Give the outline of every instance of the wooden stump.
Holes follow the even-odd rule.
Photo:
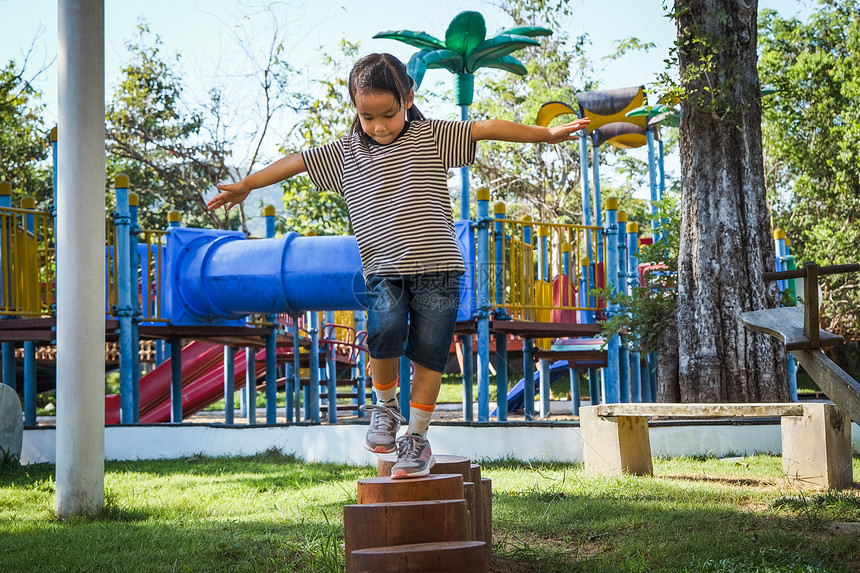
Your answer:
[[[492,548],[492,480],[488,478],[482,478],[481,482],[482,486],[482,496],[484,500],[482,517],[483,521],[483,539],[487,546],[488,554]]]
[[[442,454],[444,455],[434,455],[435,463],[429,472],[432,474],[462,474],[464,482],[471,481],[471,463],[469,459],[464,457]],[[386,477],[391,475],[391,469],[396,461],[396,455],[392,454],[378,456],[377,467],[377,477]]]
[[[474,519],[475,523],[475,540],[480,541],[484,540],[484,520],[483,515],[485,510],[484,507],[485,500],[483,494],[483,489],[480,464],[471,464],[471,480],[475,485],[475,501],[476,515]]]
[[[461,475],[441,474],[432,474],[424,477],[394,480],[389,477],[366,478],[358,481],[358,504],[412,501],[422,501],[452,499],[464,499],[463,481]]]
[[[469,540],[469,523],[465,499],[407,502],[379,503],[359,505],[349,505],[344,507],[344,522],[346,569],[350,573],[356,570],[353,563],[352,554],[355,550],[418,543]]]
[[[375,573],[433,571],[470,572],[488,572],[489,552],[492,540],[490,479],[482,479],[480,466],[463,457],[439,455],[428,477],[395,480],[390,477],[391,468],[395,462],[395,456],[380,456],[377,468],[379,477],[358,480],[358,505],[344,506],[344,519],[346,566],[347,573],[366,571]]]
[[[466,502],[468,514],[469,528],[469,535],[468,540],[473,540],[481,541],[483,540],[476,537],[477,525],[477,520],[480,510],[476,503],[476,485],[472,482],[464,482],[464,495]]]
[[[438,542],[363,549],[353,552],[354,573],[404,573],[427,572],[468,573],[487,573],[489,569],[487,546],[484,542],[468,541],[464,542]]]

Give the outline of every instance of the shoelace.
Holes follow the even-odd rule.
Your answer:
[[[422,437],[411,434],[405,434],[396,439],[398,458],[404,458],[410,460],[416,458],[418,453],[418,444]]]
[[[374,431],[379,431],[388,432],[393,431],[396,420],[403,424],[407,423],[406,419],[397,409],[375,404],[370,405],[363,405],[360,409],[365,412],[376,413],[376,423],[374,427]]]

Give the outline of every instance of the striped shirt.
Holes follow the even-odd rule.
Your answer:
[[[337,192],[345,198],[358,245],[365,278],[371,275],[404,275],[444,271],[465,272],[462,258],[455,239],[451,203],[447,186],[447,172],[449,168],[469,165],[474,161],[476,145],[470,141],[472,122],[454,122],[438,120],[408,122],[404,131],[390,144],[380,145],[357,133],[321,147],[301,152],[309,175],[317,189]]]

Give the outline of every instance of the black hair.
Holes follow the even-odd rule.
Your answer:
[[[348,88],[351,101],[355,106],[356,94],[374,91],[386,91],[392,93],[402,108],[405,108],[408,96],[413,89],[414,82],[408,73],[405,65],[393,55],[385,53],[375,53],[362,57],[354,66],[349,77]],[[407,121],[414,121],[426,119],[414,104],[407,111]],[[364,133],[357,113],[350,129],[351,134]]]

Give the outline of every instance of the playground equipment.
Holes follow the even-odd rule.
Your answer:
[[[180,227],[180,214],[171,212],[167,230],[141,230],[137,225],[137,201],[125,176],[116,177],[117,209],[107,224],[105,322],[107,339],[119,347],[120,395],[106,401],[106,422],[182,421],[184,417],[224,396],[226,423],[234,423],[233,394],[239,388],[249,424],[256,423],[257,378],[265,378],[266,423],[275,423],[277,392],[286,391],[286,420],[319,423],[321,410],[330,424],[338,422],[338,409],[357,410],[367,399],[365,355],[363,351],[363,283],[357,248],[353,237],[274,237],[274,208],[264,210],[267,238],[250,240],[240,233]],[[477,338],[478,421],[490,420],[489,379],[491,342],[495,342],[497,390],[496,420],[505,422],[512,405],[521,403],[527,421],[535,419],[537,396],[542,419],[550,415],[550,380],[569,372],[573,415],[579,414],[579,371],[588,371],[591,404],[655,400],[656,360],[629,352],[614,335],[602,350],[598,319],[624,310],[591,295],[592,289],[605,286],[624,292],[639,284],[638,225],[628,221],[614,199],[605,200],[605,214],[599,207],[599,176],[595,159],[593,194],[584,183],[585,222],[575,225],[508,218],[504,204],[496,203],[490,215],[490,196],[486,189],[477,190],[477,220],[457,221],[454,231],[468,271],[461,281],[461,299],[457,325],[464,383],[463,418],[473,420],[471,340]],[[52,215],[37,210],[2,206],[12,188],[0,185],[0,217],[2,273],[0,337],[3,341],[3,381],[16,385],[15,341],[23,344],[26,425],[35,425],[35,346],[54,341]],[[581,102],[605,113],[580,108],[593,116],[592,145],[607,141],[628,146],[647,138],[651,125],[641,116],[631,128],[607,130],[642,105],[641,87],[592,97],[582,93]],[[522,341],[523,381],[508,397],[508,345],[513,336]],[[141,343],[155,347],[157,369],[140,378]],[[408,404],[410,389],[409,363],[401,360],[401,405]],[[794,265],[782,236],[775,238],[779,264]],[[337,398],[349,397],[351,404],[337,404]],[[335,319],[335,311],[346,311],[346,318]],[[599,107],[604,97],[613,105]]]
[[[105,322],[108,341],[119,345],[120,398],[110,397],[106,404],[107,423],[176,422],[219,397],[219,371],[223,377],[224,395],[245,387],[244,402],[256,402],[256,373],[265,373],[267,399],[266,420],[272,423],[279,377],[287,393],[288,420],[299,420],[299,402],[306,404],[305,419],[319,423],[318,403],[332,423],[337,421],[337,408],[328,408],[328,396],[337,396],[336,362],[349,363],[354,370],[356,408],[366,397],[360,327],[348,339],[335,335],[334,318],[318,314],[361,308],[363,287],[357,249],[351,237],[287,237],[249,240],[239,233],[179,227],[179,215],[172,212],[167,230],[140,230],[136,223],[137,200],[124,176],[117,177],[117,210],[107,225]],[[526,338],[528,369],[534,355],[549,361],[555,354],[572,348],[550,349],[552,339],[597,335],[599,325],[576,323],[576,315],[600,311],[597,302],[581,294],[602,283],[602,274],[576,263],[596,258],[603,247],[600,228],[506,219],[502,204],[495,205],[495,217],[456,222],[456,232],[469,272],[463,279],[459,331],[470,337],[478,331],[476,313],[487,319],[485,343],[492,332],[503,355],[510,335]],[[15,371],[14,339],[33,343],[32,362],[36,343],[49,344],[53,341],[52,252],[48,232],[39,232],[29,240],[42,252],[39,266],[14,264],[20,245],[7,241],[9,271],[28,277],[39,297],[17,297],[35,305],[32,319],[21,318],[26,308],[6,306],[3,313],[15,317],[0,322],[0,329],[13,349],[4,353],[4,366]],[[28,426],[35,423],[35,373],[27,368],[24,387]],[[207,347],[207,367],[198,366],[200,345],[182,348],[182,338],[227,345],[220,366],[217,349]],[[140,379],[140,341],[155,347],[157,370]],[[479,390],[480,419],[489,419],[488,384]],[[257,347],[248,358],[257,363],[247,368],[243,357],[235,358],[235,347]],[[548,414],[548,378],[541,376],[541,414]],[[502,397],[507,391],[506,355],[498,373]],[[25,228],[26,217],[47,219],[47,214],[29,210],[14,227]],[[524,405],[529,415],[534,416],[534,394],[525,393]],[[480,212],[489,213],[489,195],[480,191]],[[409,377],[405,376],[401,399],[408,400]],[[479,370],[489,359],[489,347],[479,357]],[[226,421],[232,421],[231,400],[227,400]],[[274,373],[278,367],[289,367],[289,376]],[[506,420],[507,408],[503,403],[497,417]],[[331,349],[346,345],[352,348],[339,354]],[[317,388],[323,380],[327,392],[321,396]],[[530,262],[539,258],[537,273]],[[14,375],[3,377],[12,386]],[[471,414],[471,398],[466,406]]]

